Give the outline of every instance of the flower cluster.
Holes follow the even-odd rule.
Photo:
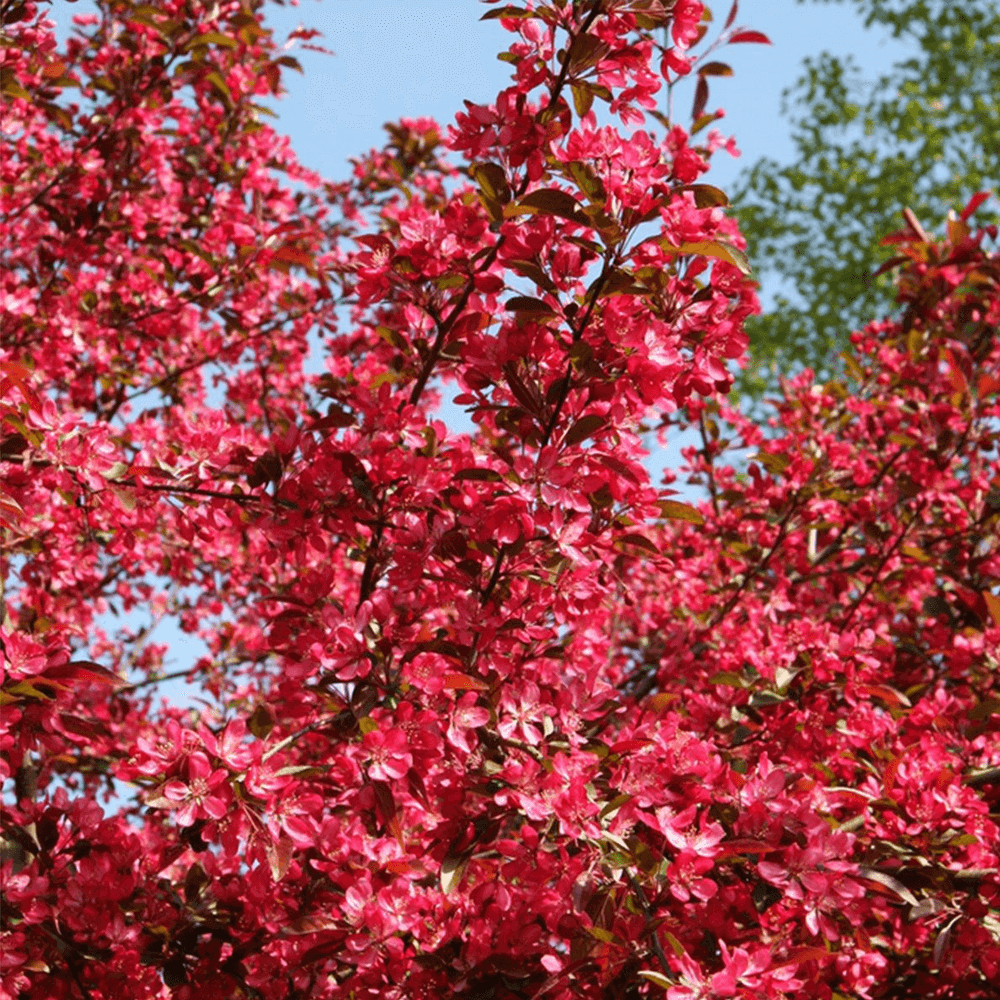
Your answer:
[[[710,18],[696,0],[581,0],[490,9],[510,35],[511,84],[490,104],[466,106],[446,131],[421,118],[391,126],[387,146],[357,160],[351,181],[325,185],[298,165],[257,104],[296,62],[274,43],[255,2],[101,0],[62,47],[37,3],[19,0],[4,28],[2,438],[3,606],[0,1000],[492,997],[607,998],[989,997],[1000,968],[997,654],[1000,643],[1000,485],[995,454],[1000,403],[1000,262],[970,203],[937,241],[911,216],[895,235],[900,312],[859,332],[843,379],[818,386],[807,372],[788,382],[768,428],[725,403],[756,303],[741,239],[723,193],[702,179],[723,139],[704,132],[709,68],[697,53]],[[683,425],[701,433],[681,472],[707,497],[695,506],[648,478],[643,441]],[[190,707],[155,703],[168,651],[149,637],[160,618],[174,617],[207,651],[177,671],[201,690]],[[668,117],[665,95],[685,73],[698,76],[691,128]],[[450,431],[436,409],[445,390],[470,413],[472,434]],[[721,39],[760,38],[734,27],[735,4]]]

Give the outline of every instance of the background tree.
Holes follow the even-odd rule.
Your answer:
[[[845,348],[847,332],[889,308],[895,293],[889,276],[874,273],[894,253],[878,241],[899,226],[903,207],[911,207],[929,228],[942,225],[948,206],[960,203],[970,192],[1000,182],[1000,110],[995,95],[1000,92],[1000,9],[990,0],[851,0],[868,27],[911,42],[913,54],[873,81],[852,57],[844,59],[826,53],[806,61],[804,74],[785,96],[798,158],[788,166],[763,158],[742,178],[734,198],[757,275],[775,298],[763,314],[748,321],[752,362],[741,378],[741,387],[755,395],[774,383],[774,368],[786,374],[803,364],[828,374],[837,366],[837,354]]]

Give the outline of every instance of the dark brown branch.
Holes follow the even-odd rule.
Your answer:
[[[491,576],[483,593],[481,599],[481,605],[485,606],[497,584],[500,577],[500,573],[505,553],[505,549],[501,548],[497,554]]]
[[[642,888],[638,881],[630,870],[626,870],[626,876],[648,922],[652,922],[655,916]],[[649,931],[654,952],[664,972],[668,977],[673,978],[673,972],[662,949],[655,928]]]
[[[778,523],[778,536],[763,557],[743,575],[742,581],[726,603],[705,627],[705,632],[719,625],[734,607],[751,582],[762,574],[788,535],[788,523],[797,511],[799,497],[795,496],[788,510]]]
[[[561,381],[561,385],[559,394],[543,433],[539,446],[540,450],[547,445],[556,425],[572,385],[572,361],[567,361],[565,373]],[[573,330],[572,344],[579,342],[591,318],[601,291],[606,281],[609,270],[608,262],[606,258],[601,272],[591,289],[590,301],[583,317]]]
[[[895,541],[885,553],[874,570],[866,588],[852,604],[841,622],[841,628],[847,627],[854,615],[870,594],[879,579],[881,573],[885,566],[898,550],[902,544],[912,526],[925,508],[926,503],[921,503],[915,512],[911,521],[905,525],[898,535]]]

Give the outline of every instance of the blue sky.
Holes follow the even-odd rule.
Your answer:
[[[306,74],[287,73],[288,96],[276,104],[277,127],[288,134],[301,160],[332,180],[346,175],[346,159],[382,143],[382,123],[396,118],[428,115],[447,125],[466,99],[487,104],[509,81],[510,66],[497,60],[496,53],[508,45],[511,36],[494,21],[479,20],[488,7],[473,0],[304,0],[299,6],[273,7],[267,19],[279,40],[299,24],[320,29],[335,56],[296,50]],[[865,29],[850,3],[798,2],[794,0],[742,0],[736,22],[766,33],[774,45],[738,44],[719,50],[715,57],[733,65],[734,77],[713,80],[711,102],[728,112],[719,128],[735,137],[744,154],[738,161],[721,152],[713,163],[712,182],[724,188],[731,187],[741,167],[766,154],[783,161],[792,156],[787,126],[780,114],[781,92],[798,78],[802,59],[826,49],[838,55],[853,54],[872,80],[907,50],[884,31]],[[726,19],[728,0],[713,5],[717,28]]]
[[[331,180],[347,176],[347,159],[383,142],[382,123],[401,117],[431,116],[446,126],[465,99],[489,104],[498,91],[508,85],[510,67],[495,58],[511,37],[494,21],[479,20],[489,7],[475,0],[303,0],[298,5],[268,5],[266,17],[279,42],[297,25],[319,28],[333,56],[292,48],[305,70],[303,77],[290,70],[284,77],[289,95],[274,104],[277,129],[289,135],[301,160]],[[714,161],[710,181],[730,189],[741,168],[764,155],[787,161],[793,154],[786,123],[780,114],[781,93],[797,79],[803,58],[826,50],[839,55],[853,54],[869,79],[875,78],[908,50],[883,29],[865,29],[850,0],[741,0],[737,23],[766,33],[774,45],[739,44],[721,49],[715,56],[733,65],[734,77],[713,80],[711,107],[723,107],[727,113],[719,128],[735,137],[744,154],[738,161],[721,152]],[[93,9],[91,3],[54,0],[50,13],[64,37],[73,15]],[[718,27],[727,17],[729,0],[711,3]]]

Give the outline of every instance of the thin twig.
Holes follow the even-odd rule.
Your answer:
[[[926,502],[922,502],[918,507],[909,523],[905,524],[903,528],[899,533],[895,541],[885,553],[874,570],[870,579],[864,590],[852,604],[840,624],[840,628],[846,628],[857,611],[867,598],[878,581],[882,570],[899,549],[911,528],[926,506]]]
[[[655,916],[642,888],[630,869],[626,869],[625,874],[648,921],[652,922]],[[663,951],[655,930],[653,929],[649,931],[654,951],[659,962],[665,973],[672,978],[674,974]]]
[[[799,507],[797,494],[793,499],[789,508],[778,523],[778,536],[765,555],[752,567],[745,573],[738,587],[727,602],[716,614],[706,627],[706,631],[719,625],[734,607],[751,582],[759,576],[767,567],[769,563],[788,535],[788,523]]]
[[[552,412],[544,430],[539,446],[539,450],[545,448],[553,432],[571,387],[572,361],[567,361],[566,370],[562,379],[560,391]],[[591,295],[588,307],[581,321],[573,330],[572,344],[578,344],[589,322],[609,272],[608,260],[605,259],[601,272],[591,289]]]
[[[148,678],[144,680],[123,685],[119,690],[124,691],[132,691],[171,680],[189,677],[194,672],[192,667],[184,670],[158,676]]]
[[[277,753],[291,745],[301,737],[311,732],[315,731],[324,727],[337,718],[334,714],[322,718],[304,727],[280,741],[262,754],[261,763],[265,762]]]
[[[703,411],[699,413],[699,429],[702,442],[702,451],[707,467],[709,493],[715,516],[719,516],[718,492],[715,480],[714,464],[708,450],[709,445]]]
[[[481,596],[481,605],[485,606],[497,584],[499,580],[501,568],[504,559],[505,549],[501,548],[498,552],[491,575],[486,587]]]

